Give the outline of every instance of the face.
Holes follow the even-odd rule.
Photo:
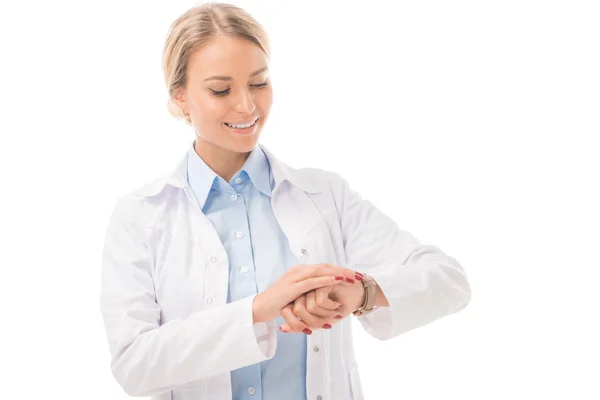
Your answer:
[[[183,110],[190,114],[197,137],[197,141],[203,141],[202,146],[215,147],[228,152],[239,153],[246,153],[252,150],[258,141],[260,132],[267,120],[272,102],[272,91],[267,69],[268,59],[259,46],[247,40],[235,37],[217,36],[197,49],[193,54],[188,65],[186,87],[174,93],[173,99]]]

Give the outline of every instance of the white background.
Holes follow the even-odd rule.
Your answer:
[[[600,399],[600,343],[598,282],[600,277],[600,146],[600,13],[594,1],[456,1],[381,1],[235,1],[265,25],[274,45],[271,65],[275,102],[261,141],[280,158],[295,167],[312,166],[340,172],[363,195],[423,242],[436,245],[462,263],[474,290],[471,304],[461,312],[383,343],[356,329],[357,358],[367,399],[541,399],[545,398]],[[168,25],[195,1],[3,1],[0,6],[0,72],[1,252],[2,257],[0,355],[2,399],[128,399],[110,374],[108,347],[98,306],[102,240],[115,198],[173,169],[193,138],[191,128],[167,115],[160,57]]]

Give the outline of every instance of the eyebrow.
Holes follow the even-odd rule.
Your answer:
[[[225,76],[212,76],[207,78],[203,81],[216,80],[227,81],[231,81],[232,79],[231,77]],[[254,72],[249,76],[250,78],[260,74],[261,73],[267,70],[269,68],[266,66]]]

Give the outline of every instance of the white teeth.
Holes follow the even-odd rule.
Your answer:
[[[256,119],[249,123],[240,125],[237,125],[226,123],[225,124],[230,127],[237,129],[243,129],[248,128],[254,125],[256,122],[258,118],[256,118]]]

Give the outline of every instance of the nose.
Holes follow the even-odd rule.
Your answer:
[[[254,112],[256,107],[255,106],[252,95],[248,89],[240,90],[240,94],[236,100],[236,104],[235,109],[236,111],[241,113],[250,114]]]

